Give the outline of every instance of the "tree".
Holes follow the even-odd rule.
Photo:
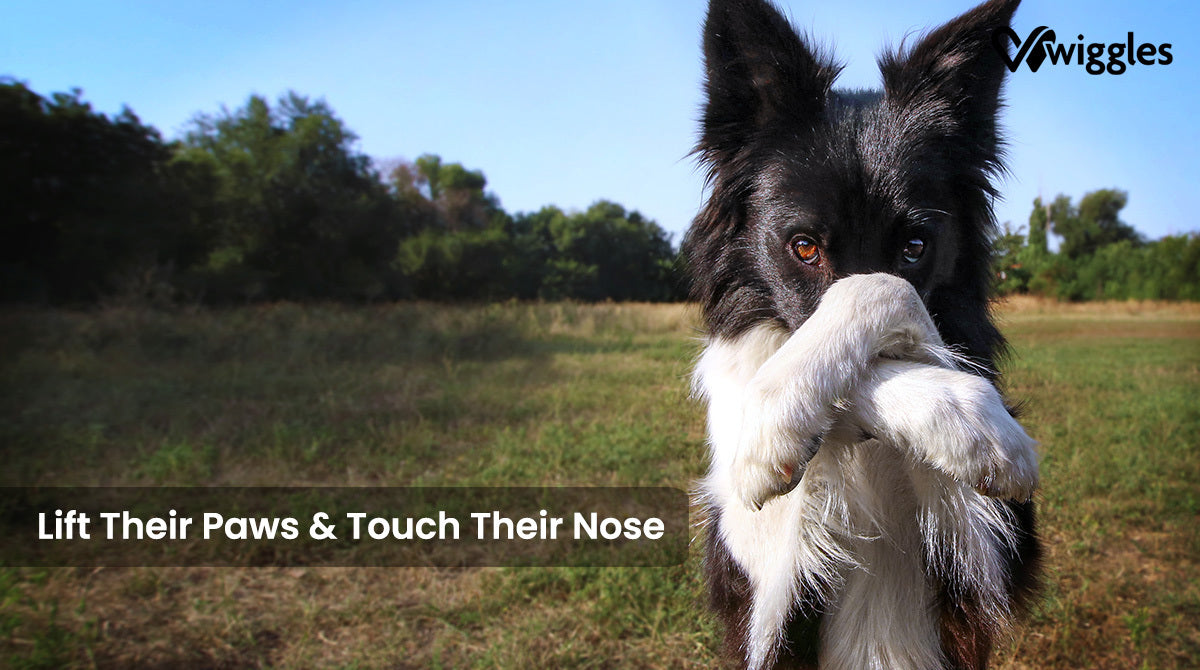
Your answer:
[[[1113,189],[1101,189],[1084,195],[1077,209],[1072,205],[1069,197],[1060,195],[1051,206],[1049,217],[1055,233],[1062,237],[1060,253],[1070,258],[1086,257],[1095,254],[1099,248],[1125,240],[1136,246],[1143,241],[1132,227],[1119,219],[1119,212],[1127,205],[1128,197],[1126,192]]]
[[[215,176],[217,244],[208,258],[209,287],[225,298],[372,298],[389,291],[389,267],[403,228],[396,220],[395,203],[363,154],[353,148],[357,138],[322,100],[315,101],[290,91],[273,106],[256,94],[239,110],[197,116],[185,138],[182,159],[208,167]]]
[[[1047,206],[1037,199],[1030,217],[1031,230],[1048,221],[1063,238],[1060,253],[1052,254],[1038,245],[1032,232],[1028,244],[1013,251],[1015,240],[1010,234],[997,239],[997,263],[1026,271],[1028,279],[1023,290],[1019,282],[1001,282],[1000,289],[1004,292],[1024,290],[1065,300],[1145,299],[1194,300],[1200,296],[1200,237],[1195,234],[1167,237],[1149,243],[1118,216],[1128,201],[1128,193],[1115,189],[1102,189],[1085,194],[1076,207],[1068,196],[1060,195]]]
[[[993,272],[997,282],[996,289],[999,294],[1022,293],[1028,288],[1029,272],[1022,260],[1023,253],[1030,248],[1025,245],[1026,240],[1019,229],[1013,230],[1010,222],[1005,222],[1003,232],[993,241]]]
[[[601,200],[583,212],[571,216],[553,215],[544,219],[546,227],[543,233],[549,240],[552,253],[548,259],[541,295],[547,298],[572,297],[585,300],[666,300],[674,296],[673,283],[674,254],[668,235],[653,221],[645,218],[637,211],[628,212],[619,204]]]
[[[381,297],[488,300],[513,297],[597,300],[658,300],[679,298],[675,252],[667,235],[655,222],[614,202],[599,201],[583,212],[566,213],[555,207],[511,217],[487,188],[485,173],[426,153],[413,162],[394,161],[385,184],[368,158],[355,149],[356,138],[326,103],[289,92],[273,103],[256,94],[241,108],[196,116],[183,139],[169,143],[127,109],[112,118],[94,112],[77,91],[45,99],[18,82],[0,79],[0,196],[6,205],[0,263],[4,298],[86,302],[134,287],[140,296],[207,300],[312,299],[360,300]]]
[[[480,230],[449,231],[434,229],[427,229],[400,242],[394,265],[403,276],[410,296],[424,299],[445,300],[495,300],[515,297],[507,261],[512,255],[512,241],[499,226]]]
[[[1034,201],[1029,221],[1029,247],[1043,254],[1048,253],[1049,249],[1047,235],[1047,228],[1049,216],[1049,207],[1044,206],[1039,195]]]
[[[415,161],[416,171],[416,176],[419,180],[419,184],[425,186],[428,190],[428,200],[437,202],[441,195],[441,182],[442,160],[440,156],[433,154],[424,154]]]
[[[466,169],[461,163],[444,163],[440,155],[424,154],[411,163],[400,160],[389,174],[389,182],[396,197],[410,206],[418,220],[418,230],[432,224],[452,231],[473,229],[480,230],[490,225],[497,216],[503,217],[503,211],[496,195],[485,192],[487,181],[483,171]]]
[[[656,224],[639,213],[607,201],[599,201],[584,211],[569,214],[551,205],[536,212],[496,216],[484,227],[459,229],[429,228],[401,242],[395,266],[406,279],[414,297],[488,299],[511,297],[524,298],[598,300],[666,300],[678,297],[673,249],[666,233]],[[448,194],[453,180],[443,180]]]
[[[181,189],[192,173],[174,168],[171,149],[154,128],[143,124],[129,108],[112,117],[94,111],[78,89],[44,98],[19,81],[0,78],[0,199],[6,206],[0,227],[5,243],[0,251],[0,276],[4,277],[3,298],[61,302],[89,301],[121,291],[131,284],[158,284],[157,276],[190,261],[199,241]]]

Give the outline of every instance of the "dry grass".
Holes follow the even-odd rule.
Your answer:
[[[3,351],[0,436],[6,483],[249,484],[621,484],[686,486],[704,468],[701,409],[687,400],[686,378],[695,349],[695,313],[680,305],[513,304],[469,307],[402,305],[363,308],[275,306],[172,314],[113,309],[94,313],[24,312],[0,314],[0,346]],[[658,569],[308,569],[288,568],[0,569],[0,667],[180,668],[714,667],[717,635],[704,611],[695,558],[686,566]],[[997,656],[1001,668],[1186,668],[1200,666],[1200,587],[1198,577],[1200,498],[1200,306],[1161,304],[1064,305],[1014,299],[1000,313],[1015,350],[1007,375],[1009,393],[1028,402],[1025,422],[1044,447],[1042,519],[1047,547],[1047,596]]]
[[[1011,318],[1032,317],[1036,316],[1057,318],[1094,318],[1192,320],[1200,319],[1200,303],[1182,302],[1152,301],[1064,302],[1047,298],[1023,295],[1013,295],[1005,298],[998,303],[999,312]]]

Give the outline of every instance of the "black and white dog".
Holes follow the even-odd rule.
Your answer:
[[[839,67],[807,41],[766,0],[712,0],[705,25],[706,99],[698,152],[709,171],[710,196],[684,241],[694,294],[703,306],[708,337],[694,374],[695,392],[707,402],[711,465],[698,494],[707,511],[706,567],[712,604],[725,622],[727,649],[748,668],[807,667],[883,670],[986,667],[993,638],[1033,592],[1039,553],[1031,497],[1038,480],[1036,446],[1010,414],[995,385],[994,365],[1005,344],[989,313],[992,177],[1002,170],[997,120],[1005,65],[994,34],[1007,27],[1020,0],[991,0],[881,60],[883,93],[842,93],[831,89]]]

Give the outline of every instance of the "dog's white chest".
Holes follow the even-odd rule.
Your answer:
[[[968,595],[996,622],[1007,616],[1004,546],[1015,547],[1015,527],[1006,507],[971,487],[990,466],[987,457],[1015,464],[1031,444],[988,383],[970,374],[923,363],[874,358],[869,350],[821,356],[831,338],[818,331],[789,335],[766,325],[734,341],[712,341],[696,367],[695,387],[709,405],[710,471],[701,484],[702,501],[717,513],[715,532],[749,580],[752,593],[745,619],[747,667],[763,667],[778,653],[789,617],[821,614],[821,667],[826,668],[930,669],[944,667],[935,594],[942,587]],[[804,470],[797,488],[783,495],[777,494],[791,463]],[[1002,424],[994,414],[1015,426],[1010,440],[993,438],[987,427]],[[777,491],[755,510],[758,493],[746,495],[747,484],[755,491]],[[800,450],[814,434],[820,437],[815,454]],[[868,361],[859,372],[844,364],[846,360]],[[829,382],[847,374],[859,381],[844,385]],[[887,440],[861,438],[865,428]]]

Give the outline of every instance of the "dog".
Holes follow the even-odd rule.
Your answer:
[[[704,26],[705,100],[697,155],[708,173],[708,197],[683,240],[693,297],[702,307],[706,335],[693,375],[694,392],[706,404],[710,467],[696,489],[705,517],[705,568],[711,605],[724,624],[726,651],[744,668],[901,669],[985,669],[995,638],[1027,606],[1036,589],[1040,553],[1032,495],[1038,483],[1037,446],[1018,423],[997,388],[996,365],[1007,346],[990,315],[993,180],[1003,169],[1003,143],[997,127],[1005,65],[995,34],[1008,26],[1020,0],[991,0],[881,58],[882,92],[843,92],[832,88],[840,66],[803,36],[767,0],[711,0]]]

